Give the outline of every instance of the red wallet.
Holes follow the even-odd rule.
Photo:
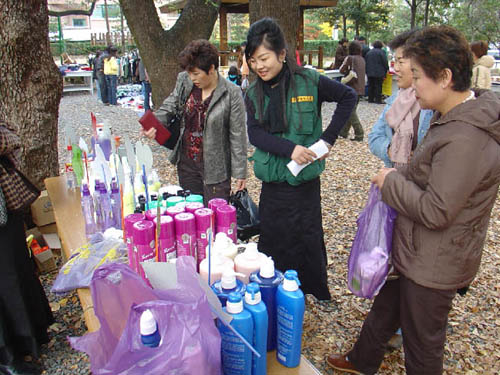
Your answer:
[[[147,110],[143,116],[139,120],[139,122],[145,131],[153,128],[157,129],[155,139],[160,145],[164,145],[167,140],[171,137],[171,132],[159,121],[151,110]]]

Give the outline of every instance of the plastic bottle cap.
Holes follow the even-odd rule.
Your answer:
[[[284,275],[283,285],[283,289],[286,291],[295,291],[299,289],[300,281],[299,282],[297,271],[293,270],[287,270]]]
[[[259,255],[258,249],[256,243],[248,243],[246,247],[244,252],[243,253],[245,258],[249,259],[250,260],[257,260]]]
[[[68,151],[72,151],[72,146],[70,145],[68,145],[67,148]]]
[[[87,196],[91,195],[90,194],[90,191],[88,185],[84,183],[83,185],[82,183],[82,195]]]
[[[265,260],[264,260],[261,266],[260,271],[259,273],[261,277],[267,278],[271,278],[275,276],[275,271],[274,262],[271,257],[269,257]]]
[[[245,275],[241,273],[236,273],[233,269],[229,268],[225,268],[223,271],[221,279],[221,287],[224,289],[231,289],[236,288],[237,285],[236,276],[245,277]]]
[[[256,283],[252,282],[247,285],[245,295],[245,302],[249,305],[255,305],[261,302],[261,295],[259,285]]]
[[[157,331],[157,324],[151,311],[149,309],[144,311],[141,315],[140,320],[140,334],[143,335],[150,335]]]
[[[228,313],[233,314],[238,314],[242,312],[243,310],[243,304],[242,299],[240,294],[235,292],[231,292],[228,297],[226,305],[226,309]]]

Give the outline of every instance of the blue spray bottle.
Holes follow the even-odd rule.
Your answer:
[[[226,302],[228,297],[231,292],[236,292],[241,295],[242,299],[244,297],[246,288],[242,281],[236,279],[236,275],[242,277],[245,275],[238,273],[234,272],[234,270],[230,268],[223,269],[221,280],[214,283],[211,287],[214,292],[217,296],[221,303],[223,307],[226,306]]]
[[[300,364],[301,350],[301,343],[304,313],[305,309],[305,301],[303,292],[299,288],[300,282],[298,278],[298,273],[294,270],[287,270],[284,275],[284,279],[283,284],[279,286],[276,296],[277,314],[277,360],[283,365],[287,367],[296,367]]]
[[[276,336],[277,332],[276,317],[276,292],[283,279],[283,273],[275,269],[274,262],[270,256],[261,264],[261,270],[250,275],[250,282],[255,282],[259,285],[262,299],[266,306],[268,315],[268,326],[267,347],[267,351],[271,351],[276,349]]]
[[[144,311],[141,315],[140,320],[140,329],[141,341],[143,345],[149,347],[153,348],[159,346],[161,342],[161,337],[159,332],[157,323],[151,311],[149,309]]]
[[[251,282],[246,287],[244,306],[252,315],[254,324],[254,338],[253,345],[262,357],[258,358],[255,354],[252,354],[252,375],[266,375],[267,371],[266,355],[267,347],[268,316],[265,304],[262,302],[261,297],[260,289],[258,284]]]
[[[223,371],[224,375],[252,375],[252,352],[231,330],[218,320],[218,328],[221,335],[221,354]],[[226,307],[222,309],[232,316],[231,326],[249,342],[253,343],[253,319],[251,313],[244,309],[241,294],[234,292],[229,294]]]

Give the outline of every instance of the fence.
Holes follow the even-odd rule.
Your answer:
[[[111,32],[109,33],[92,33],[90,43],[93,46],[107,46],[112,44],[116,46],[121,46],[122,42],[122,32]],[[130,32],[124,32],[124,39],[125,45],[135,45],[134,39]]]

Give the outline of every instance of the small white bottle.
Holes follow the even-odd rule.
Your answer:
[[[161,337],[159,332],[157,323],[151,311],[148,309],[143,312],[140,318],[140,329],[141,341],[143,344],[145,346],[153,348],[159,346],[161,341]]]

